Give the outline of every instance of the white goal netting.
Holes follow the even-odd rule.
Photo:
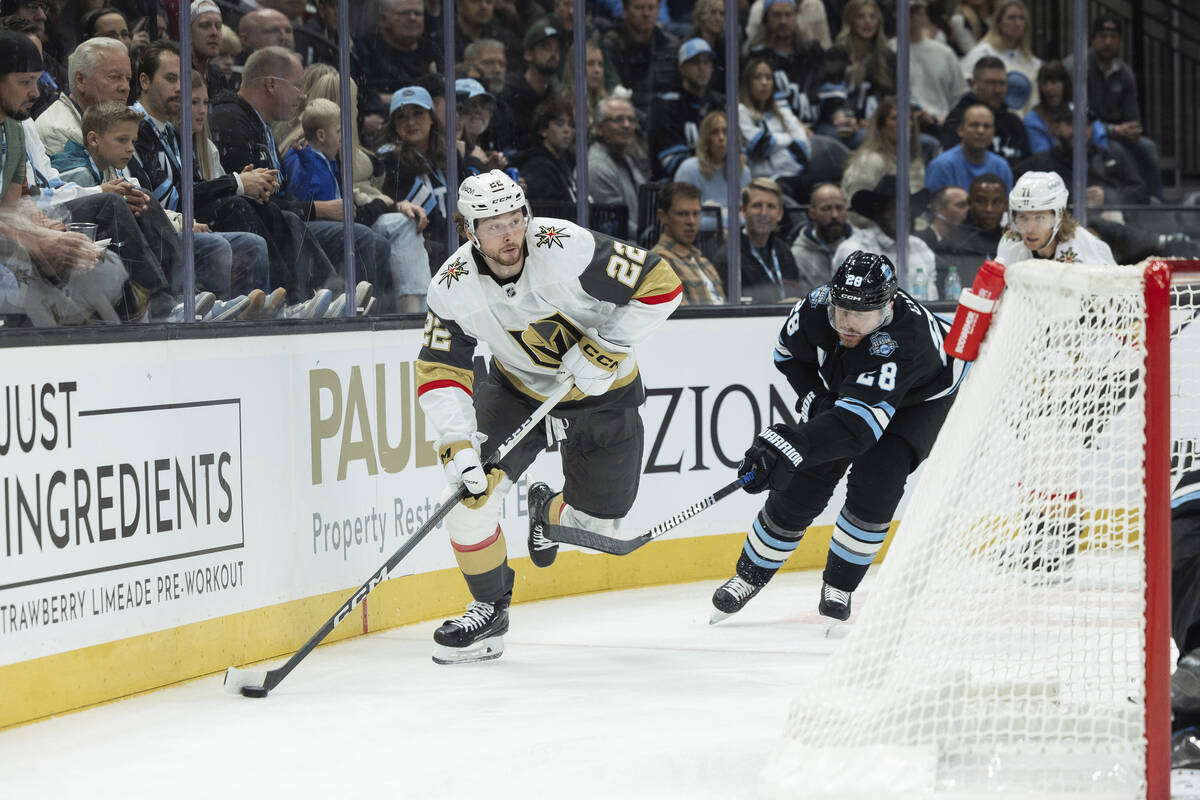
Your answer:
[[[798,688],[783,742],[763,773],[764,796],[822,798],[1016,797],[1145,798],[1145,568],[1143,557],[1146,318],[1142,267],[1098,267],[1030,262],[1008,268],[1006,294],[905,512],[900,529],[851,633],[811,685]],[[1200,310],[1200,284],[1180,284],[1172,291],[1172,476],[1200,461],[1200,324],[1188,326]]]

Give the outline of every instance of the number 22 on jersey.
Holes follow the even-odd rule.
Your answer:
[[[648,251],[614,240],[612,247],[615,254],[609,258],[606,270],[607,274],[630,288],[635,288]]]

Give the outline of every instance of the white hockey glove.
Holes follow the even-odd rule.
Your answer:
[[[630,347],[615,344],[606,341],[597,335],[592,336],[586,335],[569,350],[563,358],[558,373],[559,382],[570,376],[574,377],[576,387],[586,395],[601,395],[608,391],[614,381],[618,367],[631,351]]]
[[[474,432],[469,439],[455,438],[448,438],[444,441],[439,440],[437,449],[448,483],[455,488],[461,483],[473,497],[485,494],[489,488],[488,477],[483,468],[479,453],[479,447],[487,438],[482,434]]]

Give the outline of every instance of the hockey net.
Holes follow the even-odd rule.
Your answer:
[[[1136,266],[1104,267],[1026,262],[1007,269],[1005,295],[905,512],[900,528],[849,635],[790,709],[785,738],[762,775],[765,796],[817,798],[1020,797],[1167,798],[1169,779],[1169,486],[1200,457],[1200,262],[1152,262]]]

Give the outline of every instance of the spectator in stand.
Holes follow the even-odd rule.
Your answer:
[[[920,121],[923,130],[932,130],[944,122],[951,109],[969,90],[961,69],[958,58],[948,45],[924,35],[924,30],[931,25],[927,11],[929,0],[910,0],[910,83],[912,97],[920,107],[919,113],[914,109]]]
[[[43,75],[39,80],[42,98],[35,108],[44,108],[47,102],[46,93],[46,82],[49,78],[57,88],[66,87],[70,75],[63,67],[62,63],[70,49],[71,42],[60,41],[63,37],[51,34],[53,29],[47,26],[50,5],[48,0],[0,0],[0,17],[14,16],[23,19],[33,25],[42,48],[43,64]]]
[[[1115,16],[1104,14],[1097,17],[1092,28],[1092,47],[1088,54],[1088,109],[1099,117],[1110,137],[1109,145],[1113,139],[1129,151],[1154,197],[1162,199],[1163,189],[1156,142],[1143,135],[1136,82],[1130,67],[1119,58],[1122,35],[1121,23]]]
[[[711,87],[712,69],[712,50],[704,39],[696,38],[682,43],[678,55],[681,90],[666,92],[659,95],[650,113],[650,131],[653,179],[672,178],[681,163],[696,152],[700,123],[708,113],[725,107],[725,95]]]
[[[79,45],[70,57],[70,94],[63,93],[37,120],[39,134],[48,154],[52,156],[62,151],[68,140],[82,146],[83,138],[81,126],[82,114],[91,105],[103,101],[128,102],[130,91],[131,69],[127,48],[118,40],[102,37],[89,40]]]
[[[967,214],[961,222],[952,226],[944,225],[935,217],[934,225],[918,235],[928,244],[935,254],[937,266],[936,280],[939,293],[945,295],[945,282],[950,266],[956,267],[962,285],[970,285],[983,261],[994,257],[1004,231],[1003,222],[1008,206],[1008,191],[1001,177],[987,173],[975,179],[967,196]],[[936,226],[941,238],[933,242],[928,234]],[[938,193],[958,193],[958,187],[947,187]],[[955,204],[948,203],[944,206],[947,212],[954,212]],[[948,220],[954,218],[947,213]]]
[[[662,232],[652,251],[661,256],[669,263],[683,285],[683,305],[717,305],[726,303],[723,279],[712,263],[695,244],[700,228],[701,207],[700,192],[692,183],[669,182],[658,193],[657,217],[662,227]]]
[[[521,178],[526,184],[528,196],[535,197],[539,202],[568,204],[577,202],[572,144],[575,134],[573,110],[565,101],[552,96],[535,110],[533,118],[534,130],[540,141],[538,147],[530,148],[514,157],[512,164],[519,169]]]
[[[190,8],[192,52],[192,67],[205,76],[206,83],[214,97],[229,88],[224,74],[213,61],[220,53],[223,26],[220,10],[214,0],[192,0]]]
[[[853,152],[845,167],[841,183],[842,194],[846,197],[852,197],[858,190],[875,188],[884,175],[897,175],[898,115],[895,97],[885,97],[881,102],[868,128],[863,144]],[[921,154],[921,144],[916,115],[910,115],[909,156],[908,177],[911,192],[919,191],[925,184],[926,173]],[[862,224],[857,220],[851,219],[856,224]]]
[[[993,0],[957,0],[955,9],[951,11],[948,21],[951,42],[959,55],[966,55],[979,43],[987,32],[994,13]]]
[[[646,173],[631,154],[635,147],[637,135],[637,122],[633,106],[628,99],[610,97],[599,105],[596,139],[588,150],[589,188],[593,203],[623,206],[627,209],[630,229],[636,227],[638,219],[638,187],[647,182]]]
[[[932,192],[949,185],[955,185],[967,189],[974,178],[986,173],[998,174],[1005,179],[1007,188],[1011,189],[1013,176],[1012,171],[1005,160],[988,149],[995,132],[994,117],[990,108],[983,104],[976,104],[966,109],[958,130],[961,142],[940,155],[931,162],[926,173],[925,186]]]
[[[939,189],[932,194],[930,203],[932,215],[929,226],[915,234],[937,253],[938,244],[949,236],[951,230],[963,224],[968,214],[968,190],[952,184]]]
[[[230,90],[235,91],[240,87],[240,67],[237,63],[237,57],[241,50],[241,41],[236,32],[227,25],[222,25],[221,43],[218,55],[210,62],[219,69],[225,80],[225,84]]]
[[[800,0],[795,15],[794,25],[806,38],[814,40],[823,50],[829,49],[833,44],[829,21],[830,12],[841,14],[840,3],[825,3],[821,0]],[[760,37],[764,25],[765,5],[770,5],[762,0],[755,0],[750,5],[745,26],[747,38],[752,41]]]
[[[498,95],[503,91],[507,72],[507,61],[504,44],[496,39],[481,38],[469,44],[462,54],[467,68],[466,76],[478,80],[492,95]]]
[[[250,54],[265,47],[274,46],[282,47],[288,50],[295,50],[295,39],[291,21],[282,13],[274,9],[263,8],[251,12],[242,17],[238,27],[238,35],[243,48],[239,58],[243,63]]]
[[[424,75],[438,70],[442,57],[439,45],[424,33],[424,8],[422,0],[381,0],[377,31],[357,37],[353,48],[357,51],[361,72],[354,77],[365,92],[377,94],[384,104],[390,104],[392,94],[400,88],[411,84]]]
[[[783,219],[783,191],[779,184],[769,178],[759,177],[753,179],[742,192],[740,209],[744,224],[741,240],[741,302],[758,304],[791,303],[803,296],[800,277],[789,243],[779,232],[779,226]],[[718,258],[720,271],[724,271],[724,258]]]
[[[866,127],[873,116],[880,98],[895,94],[895,54],[888,45],[888,40],[884,30],[882,14],[876,0],[848,0],[843,11],[843,27],[837,38],[835,47],[841,49],[848,60],[846,76],[847,104],[860,127]]]
[[[813,188],[808,209],[809,222],[802,227],[792,246],[792,254],[796,262],[800,278],[800,292],[806,293],[828,282],[833,275],[832,260],[837,248],[853,234],[853,228],[847,221],[847,206],[844,194],[836,184],[826,183]]]
[[[968,52],[961,62],[964,75],[974,76],[974,67],[980,59],[989,56],[999,58],[1006,69],[1007,77],[1005,104],[1020,116],[1038,104],[1036,76],[1042,61],[1033,54],[1031,48],[1031,29],[1028,10],[1023,0],[1001,0],[997,4],[992,27],[980,42]]]
[[[897,188],[895,176],[884,176],[875,188],[857,191],[851,198],[851,209],[871,223],[863,227],[855,227],[852,235],[838,246],[832,261],[832,266],[835,271],[849,255],[858,250],[884,255],[898,264],[896,240],[900,227],[897,220],[895,197]],[[909,217],[904,226],[904,232],[908,237],[908,276],[911,281],[919,267],[928,275],[936,275],[935,256],[926,243],[912,234],[912,221],[924,213],[930,193],[924,189],[910,196]]]
[[[54,103],[67,83],[64,72],[62,81],[44,68],[38,81],[39,97],[35,102],[31,111],[31,117],[35,119]],[[13,14],[5,17],[0,17],[0,31],[11,31],[35,40],[36,47],[41,51],[42,42],[37,33],[38,26],[24,17]]]
[[[760,58],[750,58],[743,70],[740,84],[739,125],[752,177],[786,178],[798,175],[803,172],[808,162],[808,139],[806,131],[788,107],[776,102],[774,73],[768,61]]]
[[[1005,103],[1008,81],[1006,70],[1003,62],[992,56],[985,56],[976,62],[973,69],[972,91],[963,97],[952,110],[938,131],[938,138],[943,149],[947,150],[959,143],[959,129],[965,111],[968,107],[982,103],[992,110],[995,130],[994,137],[988,148],[1003,157],[1011,166],[1031,154],[1027,131],[1020,117],[1009,109]]]
[[[81,41],[101,36],[120,40],[133,54],[133,40],[124,14],[119,10],[109,6],[86,12],[80,21]],[[145,39],[145,44],[149,44],[148,35]]]
[[[520,63],[522,51],[521,41],[507,28],[496,19],[496,0],[459,0],[455,5],[456,18],[455,33],[455,52],[460,59],[469,45],[481,39],[489,39],[498,40],[504,43],[508,60],[512,63]]]
[[[1061,106],[1071,107],[1073,97],[1072,82],[1069,72],[1062,62],[1056,60],[1047,62],[1039,69],[1037,80],[1039,95],[1039,103],[1024,116],[1024,121],[1032,153],[1036,154],[1052,149],[1057,143],[1051,131],[1054,111]],[[1093,140],[1100,146],[1107,146],[1107,132],[1103,124],[1096,120],[1092,125]]]
[[[1092,130],[1089,125],[1087,152],[1087,206],[1092,207],[1111,205],[1140,205],[1150,203],[1150,193],[1131,157],[1123,151],[1099,146],[1091,140]],[[1053,120],[1051,130],[1058,142],[1055,147],[1019,163],[1015,170],[1017,177],[1029,171],[1057,173],[1067,186],[1072,186],[1073,166],[1073,110],[1061,105],[1052,115]]]
[[[728,204],[729,155],[735,151],[738,155],[738,193],[750,183],[751,175],[746,163],[746,157],[741,147],[728,148],[726,116],[722,111],[712,111],[700,123],[696,155],[683,160],[676,173],[676,180],[694,185],[701,191],[701,201],[704,206],[717,206],[721,211],[722,226],[727,229],[730,223]],[[704,230],[708,217],[702,217],[701,224]]]
[[[561,43],[558,30],[551,27],[532,27],[525,33],[523,54],[524,72],[510,72],[506,78],[504,90],[497,100],[501,110],[495,122],[495,138],[505,152],[513,152],[535,146],[536,139],[532,124],[533,111],[551,95],[550,80],[557,71],[561,54]]]
[[[499,149],[499,145],[490,126],[496,104],[495,98],[476,79],[461,78],[456,81],[457,110],[456,122],[461,125],[460,138],[464,146],[462,155],[470,154],[480,163],[479,172],[506,168],[508,164],[507,158]]]
[[[585,84],[587,91],[585,105],[589,130],[594,130],[597,124],[598,115],[600,104],[610,96],[605,79],[608,68],[606,56],[602,48],[596,43],[590,41],[585,44]],[[564,59],[565,63],[561,85],[562,96],[570,106],[574,109],[574,68],[573,51],[569,48]]]
[[[656,23],[658,7],[657,0],[622,0],[624,17],[621,25],[605,33],[600,40],[609,62],[616,67],[621,84],[633,91],[632,104],[643,114],[648,113],[654,96],[674,86],[679,41]]]
[[[336,67],[339,63],[337,43],[337,0],[315,0],[316,14],[294,29],[295,49],[306,66],[316,63],[324,63]],[[360,70],[355,52],[351,41],[351,74],[358,74]]]
[[[282,166],[270,124],[293,118],[303,96],[299,86],[303,78],[303,69],[296,53],[278,47],[267,47],[251,55],[244,68],[241,88],[237,94],[228,93],[213,102],[210,121],[223,168],[229,173],[249,166],[280,171]],[[279,206],[298,215],[331,263],[339,266],[343,260],[342,202],[338,200],[316,201],[301,203],[277,196]],[[387,240],[359,223],[354,223],[353,230],[357,279],[375,285],[385,285],[390,247]],[[308,282],[315,290],[326,281],[340,291],[344,283],[331,277],[324,280],[314,271]]]
[[[795,0],[763,0],[763,24],[758,35],[749,40],[749,58],[763,58],[770,66],[774,74],[776,102],[786,105],[800,122],[807,125],[815,125],[820,117],[819,91],[825,71],[824,51],[818,41],[798,26]]]
[[[377,153],[384,159],[386,171],[383,190],[396,201],[416,205],[422,209],[428,222],[423,231],[431,265],[440,265],[446,258],[446,227],[448,219],[446,204],[446,179],[444,171],[446,161],[445,132],[433,109],[433,101],[428,91],[418,86],[403,87],[393,96],[390,120]]]
[[[723,0],[696,0],[692,13],[692,38],[703,38],[708,44],[712,52],[713,70],[711,85],[724,92],[726,68],[725,41],[725,8]],[[737,32],[740,41],[742,34],[740,26]]]

